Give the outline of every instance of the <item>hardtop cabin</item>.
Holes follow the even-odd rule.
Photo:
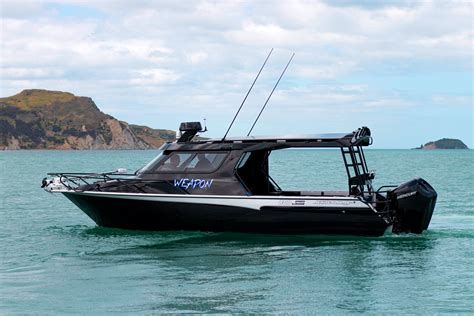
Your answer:
[[[351,133],[340,133],[309,135],[257,136],[223,139],[200,139],[194,136],[200,131],[200,125],[191,132],[187,131],[175,142],[165,144],[162,148],[162,154],[139,171],[139,178],[171,181],[175,186],[186,193],[194,194],[251,195],[329,196],[369,195],[373,193],[371,181],[374,177],[373,173],[368,171],[363,148],[372,144],[370,129],[366,127],[362,127]],[[340,148],[348,178],[348,190],[343,192],[327,191],[283,191],[269,174],[268,159],[272,151],[288,148]]]

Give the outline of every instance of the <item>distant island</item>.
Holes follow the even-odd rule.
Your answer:
[[[92,99],[88,97],[79,97],[67,92],[32,89],[23,91],[16,95],[10,97],[0,98],[0,150],[37,149],[137,149],[159,148],[164,142],[175,140],[175,131],[160,129],[154,129],[146,126],[134,125],[117,119],[100,111]]]
[[[421,146],[413,149],[416,149],[428,150],[441,149],[469,149],[461,140],[457,139],[454,139],[445,138],[438,140],[429,142],[424,145],[419,145]]]

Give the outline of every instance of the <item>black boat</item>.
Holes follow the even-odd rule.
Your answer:
[[[186,230],[221,231],[286,234],[339,234],[381,236],[390,225],[395,233],[419,233],[427,229],[434,209],[437,193],[424,179],[415,179],[398,186],[384,186],[378,189],[373,188],[374,173],[368,170],[363,149],[371,144],[372,138],[368,127],[363,127],[351,133],[277,137],[248,137],[228,139],[193,140],[202,127],[199,122],[181,123],[180,131],[184,133],[176,142],[164,144],[162,153],[147,165],[132,175],[117,172],[97,174],[49,173],[56,178],[43,180],[43,187],[50,192],[61,192],[100,226],[141,230]],[[348,179],[348,189],[342,192],[314,191],[282,191],[268,173],[268,160],[271,152],[286,148],[340,148]]]
[[[195,136],[203,131],[200,122],[181,123],[179,140],[162,146],[162,153],[147,165],[133,174],[123,174],[121,170],[111,173],[89,174],[67,173],[50,173],[53,179],[43,179],[42,185],[47,191],[62,193],[82,210],[100,226],[141,230],[188,230],[291,234],[338,234],[380,236],[391,226],[394,233],[420,233],[427,229],[435,206],[437,193],[424,179],[415,179],[398,186],[383,186],[375,190],[372,184],[375,174],[367,168],[363,148],[372,144],[371,131],[365,126],[351,133],[297,136],[263,137],[249,136],[294,55],[289,60],[246,137],[232,139],[226,137],[240,110],[272,52],[271,50],[223,138],[206,140]],[[271,152],[287,148],[340,148],[348,179],[348,189],[342,192],[326,191],[283,191],[269,174],[268,161]]]

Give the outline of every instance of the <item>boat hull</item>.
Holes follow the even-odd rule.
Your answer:
[[[210,197],[182,195],[183,196],[84,192],[63,192],[64,195],[88,215],[98,226],[137,230],[152,230],[159,231],[182,230],[224,232],[264,233],[275,234],[329,234],[375,236],[382,235],[389,224],[375,213],[366,205],[358,200],[342,199],[337,200],[325,199],[298,199],[239,197]]]

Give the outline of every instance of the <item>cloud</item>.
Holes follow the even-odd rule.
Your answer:
[[[190,53],[187,53],[186,56],[187,61],[191,64],[198,64],[204,61],[208,58],[208,53],[204,52],[194,52]]]
[[[43,79],[54,78],[61,78],[64,74],[64,70],[57,68],[18,68],[6,67],[0,69],[0,76],[4,79],[16,79],[33,78],[38,79],[45,78]]]
[[[274,53],[248,101],[248,109],[251,113],[263,102],[291,53],[296,51],[296,56],[271,103],[283,111],[290,104],[301,111],[322,111],[335,117],[343,108],[355,112],[383,109],[413,108],[428,102],[439,105],[450,100],[457,104],[472,102],[472,95],[460,99],[447,88],[433,96],[414,96],[384,84],[384,78],[402,73],[408,77],[421,71],[431,74],[453,71],[472,71],[472,46],[473,40],[472,19],[472,4],[468,1],[405,1],[387,2],[357,1],[314,1],[300,0],[255,2],[246,0],[226,1],[101,1],[61,0],[16,1],[4,0],[1,7],[1,96],[12,95],[22,89],[35,87],[69,91],[93,97],[105,111],[109,110],[127,120],[132,119],[139,123],[154,125],[150,115],[140,116],[136,109],[139,105],[144,113],[168,112],[179,117],[189,108],[193,115],[214,111],[215,120],[224,121],[240,102],[270,48],[275,47]],[[361,74],[381,78],[370,81],[359,79]]]
[[[40,2],[32,0],[28,1],[23,0],[21,2],[13,0],[3,0],[0,4],[0,14],[2,18],[19,18],[38,17],[42,15],[42,10],[43,6]]]
[[[145,69],[137,71],[133,74],[129,84],[134,85],[141,86],[156,85],[172,83],[179,79],[179,75],[170,70],[162,69]]]

